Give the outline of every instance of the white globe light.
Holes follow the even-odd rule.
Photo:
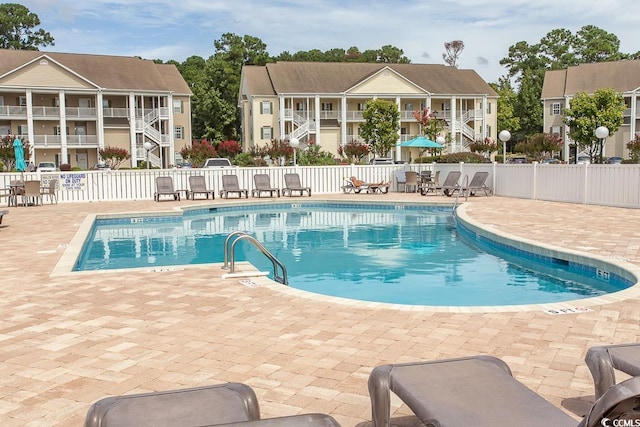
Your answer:
[[[300,144],[299,140],[296,138],[291,138],[289,142],[290,146],[294,148],[297,148]]]
[[[151,142],[147,141],[143,143],[143,145],[146,150],[151,150],[153,148],[153,144]]]
[[[510,140],[511,136],[511,134],[509,131],[505,130],[504,130],[500,132],[498,136],[499,138],[502,142],[506,142]]]
[[[443,136],[439,136],[437,137],[435,142],[437,142],[439,144],[444,145],[445,141],[445,138]]]
[[[595,134],[598,139],[602,139],[605,138],[609,136],[609,131],[607,127],[603,126],[596,127]]]

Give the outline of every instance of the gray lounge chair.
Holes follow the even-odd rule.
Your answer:
[[[280,198],[280,189],[271,187],[269,174],[256,174],[253,176],[255,188],[252,191],[252,197],[261,197],[262,193],[269,193],[270,198],[275,194]]]
[[[175,190],[172,177],[168,176],[161,176],[156,178],[156,191],[154,194],[154,200],[159,202],[161,196],[172,196],[174,200],[180,200],[180,196],[179,192]]]
[[[303,196],[306,191],[309,197],[311,196],[311,188],[302,186],[299,174],[296,173],[284,174],[285,186],[282,190],[282,196],[293,196],[295,191],[299,196]]]
[[[173,427],[200,426],[257,420],[260,418],[259,407],[255,393],[249,386],[238,383],[225,384],[177,390],[109,397],[97,401],[90,408],[85,419],[85,427],[103,427],[116,426],[120,427],[135,426]]]
[[[593,377],[596,399],[603,395],[605,392],[615,385],[615,369],[635,377],[640,375],[640,343],[623,344],[591,347],[586,354],[585,361]]]
[[[215,191],[208,189],[206,184],[205,177],[200,175],[195,175],[193,176],[189,176],[189,187],[190,189],[188,195],[192,200],[195,200],[195,196],[198,194],[204,194],[208,200],[210,194],[212,199],[215,199]]]
[[[324,414],[306,414],[264,419],[260,419],[259,407],[255,393],[249,386],[239,383],[229,383],[219,385],[103,398],[92,405],[85,418],[85,427],[186,427],[211,426],[266,427],[295,427],[299,426],[318,427],[340,427],[334,418]]]
[[[450,171],[445,179],[444,183],[440,187],[436,189],[440,191],[445,195],[451,197],[455,191],[460,191],[461,188],[458,182],[462,173],[458,171]]]
[[[248,199],[248,190],[240,188],[237,176],[232,174],[230,175],[222,175],[222,188],[220,192],[220,196],[224,198],[228,198],[229,194],[237,194],[240,199],[243,195]]]
[[[397,191],[400,191],[400,186],[405,186],[406,182],[406,176],[405,171],[404,169],[400,169],[396,171],[396,181]],[[406,186],[404,190],[406,191]]]
[[[485,171],[481,172],[476,172],[473,176],[470,183],[464,189],[466,195],[474,196],[478,192],[483,191],[487,196],[492,194],[492,189],[486,185],[486,180],[488,179],[489,173]]]
[[[634,410],[635,401],[640,395],[640,377],[630,379],[613,388],[599,399],[580,423],[514,378],[508,366],[500,359],[489,356],[471,357],[411,363],[385,365],[374,368],[368,382],[372,408],[372,427],[390,426],[390,392],[396,394],[414,413],[425,426],[445,426],[504,427],[533,425],[561,427],[565,426],[592,427],[600,426],[603,418],[616,419],[630,414],[634,417],[640,415]]]

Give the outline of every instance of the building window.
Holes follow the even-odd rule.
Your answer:
[[[26,96],[20,96],[17,98],[17,102],[19,106],[26,106],[27,104],[27,100]]]
[[[491,114],[492,111],[491,102],[487,102],[487,110],[487,114]]]
[[[554,115],[560,115],[562,110],[561,107],[561,103],[553,103],[551,106],[551,114]]]
[[[556,134],[560,136],[562,136],[562,127],[560,126],[553,126],[550,128],[550,132],[552,135]]]
[[[176,113],[183,113],[183,101],[181,100],[173,100],[173,112]]]
[[[296,111],[306,111],[305,103],[301,102],[298,102],[294,105],[296,105]]]
[[[491,137],[491,127],[490,125],[486,125],[486,137],[489,138]]]
[[[412,111],[414,110],[414,106],[413,103],[405,103],[404,108],[407,111]]]
[[[54,127],[54,135],[59,136],[61,135],[61,126],[57,125],[55,126]],[[66,135],[69,135],[69,126],[65,127],[66,133]]]
[[[109,99],[104,99],[102,100],[103,108],[111,108],[111,100]]]
[[[366,108],[366,103],[358,103],[357,106],[357,111],[364,111]],[[330,106],[332,105],[330,104],[329,104]],[[329,110],[331,109],[330,107]]]
[[[28,126],[26,125],[18,125],[17,129],[18,133],[18,136],[24,136],[28,135]]]
[[[174,126],[174,139],[183,139],[184,137],[184,130],[183,126]]]
[[[261,105],[261,114],[273,114],[272,109],[272,102],[268,101],[262,101],[260,105]]]
[[[323,102],[321,107],[322,111],[332,111],[333,109],[333,104],[328,102]]]
[[[270,140],[272,137],[272,128],[267,126],[261,128],[261,139],[265,139]]]

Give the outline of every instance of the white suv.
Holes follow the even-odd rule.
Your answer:
[[[42,172],[56,172],[57,170],[55,163],[51,162],[39,162],[37,167],[37,171]]]

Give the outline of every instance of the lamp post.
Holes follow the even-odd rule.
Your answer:
[[[289,143],[290,145],[293,149],[293,165],[295,166],[297,165],[296,152],[300,144],[299,140],[296,138],[294,137],[290,139]]]
[[[602,164],[603,162],[603,153],[604,139],[608,137],[609,135],[609,131],[607,127],[603,126],[600,126],[595,129],[595,135],[599,140],[599,163]]]
[[[511,133],[506,130],[504,130],[500,132],[498,136],[501,141],[502,141],[503,145],[503,164],[506,163],[506,145],[508,141],[509,141],[511,137]]]
[[[153,144],[151,142],[147,141],[145,142],[144,142],[143,146],[146,151],[146,168],[149,169],[149,153],[152,148],[153,148]]]

